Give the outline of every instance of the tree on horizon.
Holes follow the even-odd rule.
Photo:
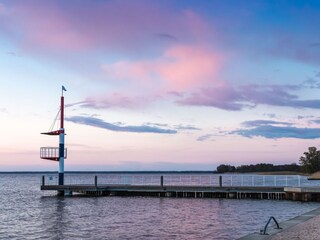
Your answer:
[[[299,162],[303,170],[303,172],[309,173],[313,173],[319,171],[320,169],[320,152],[317,148],[313,146],[308,148],[308,152],[303,152],[304,156],[301,156]]]

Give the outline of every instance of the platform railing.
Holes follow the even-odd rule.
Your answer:
[[[58,159],[59,157],[59,148],[57,147],[41,147],[40,150],[40,158],[43,159]],[[65,147],[64,152],[64,157],[66,160],[67,156],[67,150]]]
[[[161,182],[161,176],[163,176],[163,185],[170,186],[176,185],[177,186],[212,186],[216,187],[220,186],[227,187],[281,187],[320,186],[320,181],[308,181],[306,176],[292,175],[235,175],[220,175],[216,174],[212,175],[206,175],[194,174],[192,175],[178,174],[106,174],[65,174],[65,185],[89,185],[94,184],[94,177],[97,176],[97,185],[159,185]],[[56,173],[45,177],[45,185],[58,185],[58,177]]]

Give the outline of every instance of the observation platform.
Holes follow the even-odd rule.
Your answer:
[[[41,147],[40,150],[40,158],[43,159],[55,161],[59,161],[59,148],[57,147]],[[64,157],[66,160],[67,156],[67,150],[65,147],[64,152]]]

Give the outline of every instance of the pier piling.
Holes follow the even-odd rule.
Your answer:
[[[45,186],[45,176],[42,176],[42,186]]]
[[[161,176],[160,181],[161,186],[163,189],[163,179],[164,181],[163,176]]]

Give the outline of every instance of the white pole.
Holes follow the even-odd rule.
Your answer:
[[[59,141],[59,185],[64,185],[64,140],[65,136],[64,132],[64,128],[60,128]]]

